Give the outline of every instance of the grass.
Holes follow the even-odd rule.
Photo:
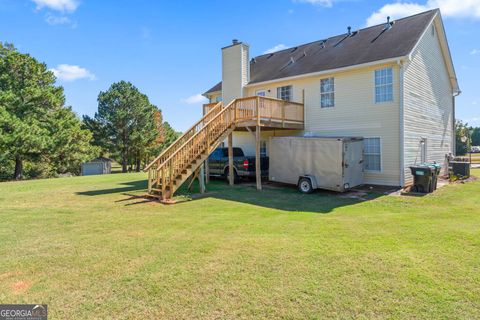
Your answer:
[[[48,303],[50,319],[139,318],[173,319],[254,318],[274,319],[359,318],[480,319],[480,181],[447,186],[430,195],[422,197],[399,197],[370,193],[367,201],[341,198],[332,193],[320,192],[304,196],[289,188],[265,190],[259,193],[249,186],[227,187],[221,180],[209,184],[209,196],[171,206],[164,206],[132,197],[144,193],[146,175],[133,173],[0,184],[0,303]]]
[[[480,162],[480,153],[472,153],[471,156],[472,163],[477,164],[479,164]],[[470,154],[469,154],[467,155],[466,156],[466,157],[470,157]]]

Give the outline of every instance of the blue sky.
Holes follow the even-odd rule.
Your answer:
[[[387,15],[398,18],[436,7],[441,8],[462,94],[457,100],[457,117],[480,127],[480,93],[478,76],[480,69],[480,0],[412,0],[407,2],[354,0],[241,0],[169,1],[157,0],[0,0],[0,41],[13,43],[20,51],[29,53],[55,70],[60,85],[64,86],[67,102],[79,115],[86,114],[93,115],[97,108],[97,97],[99,92],[107,89],[114,82],[121,80],[130,81],[150,97],[151,102],[163,109],[164,118],[178,130],[185,130],[199,118],[201,112],[199,95],[221,79],[221,47],[230,44],[234,37],[250,44],[252,57],[273,48],[296,45],[343,33],[349,25],[355,29],[383,21]]]

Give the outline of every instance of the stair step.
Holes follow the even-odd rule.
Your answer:
[[[151,188],[151,193],[159,193],[153,195],[164,200],[169,199],[179,186],[185,182],[187,178],[191,176],[198,167],[208,158],[209,154],[214,149],[210,148],[187,160],[177,163],[174,170],[178,170],[182,168],[181,172],[174,178],[172,182],[166,182],[165,186],[162,186],[162,179],[158,184],[155,180],[152,185],[156,186],[156,188]],[[214,143],[211,147],[217,146],[220,141],[224,140],[231,131],[232,126],[225,127],[224,125],[219,123],[219,124],[212,127],[212,131],[214,134]],[[200,149],[187,149],[187,154],[191,150],[195,153],[200,151]],[[170,167],[166,167],[168,173],[171,169]]]

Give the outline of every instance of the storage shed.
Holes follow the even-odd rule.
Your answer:
[[[100,157],[84,163],[81,166],[81,175],[84,176],[92,175],[109,174],[111,173],[111,166],[112,160],[108,158],[102,157]]]

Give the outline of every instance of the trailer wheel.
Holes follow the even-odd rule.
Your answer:
[[[299,181],[298,186],[298,190],[302,193],[308,194],[313,192],[313,188],[311,180],[308,178],[301,178]]]

